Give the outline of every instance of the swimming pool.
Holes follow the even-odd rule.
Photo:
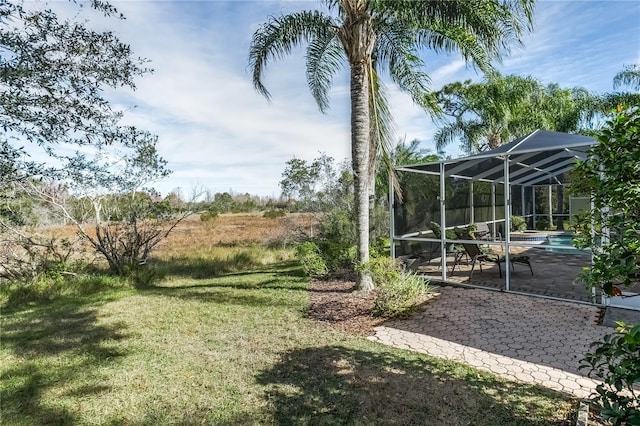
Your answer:
[[[572,238],[573,240],[573,234],[549,234],[543,246],[545,246],[545,251],[554,253],[577,254],[589,254],[589,251],[585,250],[580,250],[573,247]]]

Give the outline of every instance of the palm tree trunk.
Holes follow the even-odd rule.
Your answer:
[[[368,64],[364,61],[351,64],[351,86],[350,90],[351,98],[351,126],[352,164],[354,175],[355,208],[357,232],[357,260],[360,264],[369,261],[369,163],[370,145],[369,141],[370,131],[369,103],[367,69]],[[372,277],[367,273],[361,272],[358,278],[358,289],[367,291],[373,289]]]

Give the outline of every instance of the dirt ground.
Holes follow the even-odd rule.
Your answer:
[[[384,318],[375,318],[370,315],[374,300],[374,294],[356,291],[356,283],[352,281],[334,280],[330,281],[312,281],[310,285],[310,296],[309,317],[314,320],[324,322],[331,327],[341,331],[360,336],[368,336],[374,333],[374,328],[384,322]]]

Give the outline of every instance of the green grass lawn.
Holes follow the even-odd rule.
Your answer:
[[[251,271],[206,278],[170,276],[154,287],[144,290],[117,288],[91,295],[60,297],[52,301],[12,303],[2,309],[0,359],[1,425],[79,424],[84,425],[194,425],[198,424],[233,425],[305,424],[332,425],[386,424],[393,425],[567,425],[576,402],[548,390],[502,380],[463,365],[376,344],[365,339],[344,335],[304,317],[309,297],[307,280],[295,264],[281,263]]]

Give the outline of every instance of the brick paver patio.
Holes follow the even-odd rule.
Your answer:
[[[533,276],[526,265],[516,264],[511,271],[510,290],[536,295],[542,295],[570,300],[589,301],[589,296],[583,284],[575,281],[579,274],[590,265],[591,256],[583,254],[563,254],[547,252],[538,248],[534,248],[524,251],[514,246],[513,252],[528,255],[532,264]],[[454,256],[448,256],[447,280],[454,282],[504,290],[505,284],[504,274],[505,264],[501,265],[503,274],[502,279],[499,275],[497,264],[484,263],[481,271],[477,263],[472,276],[470,276],[471,266],[470,262],[463,258],[456,267],[454,273],[450,273],[453,264]],[[422,262],[417,271],[433,280],[439,280],[441,275],[440,258],[437,257],[428,262]]]
[[[612,333],[614,329],[597,324],[602,312],[598,306],[551,300],[482,289],[468,289],[446,286],[438,289],[436,296],[408,319],[393,321],[376,328],[375,334],[370,339],[384,344],[430,354],[439,357],[462,362],[509,379],[538,384],[581,398],[588,397],[597,384],[578,369],[579,362],[592,342],[601,340],[604,335]]]

